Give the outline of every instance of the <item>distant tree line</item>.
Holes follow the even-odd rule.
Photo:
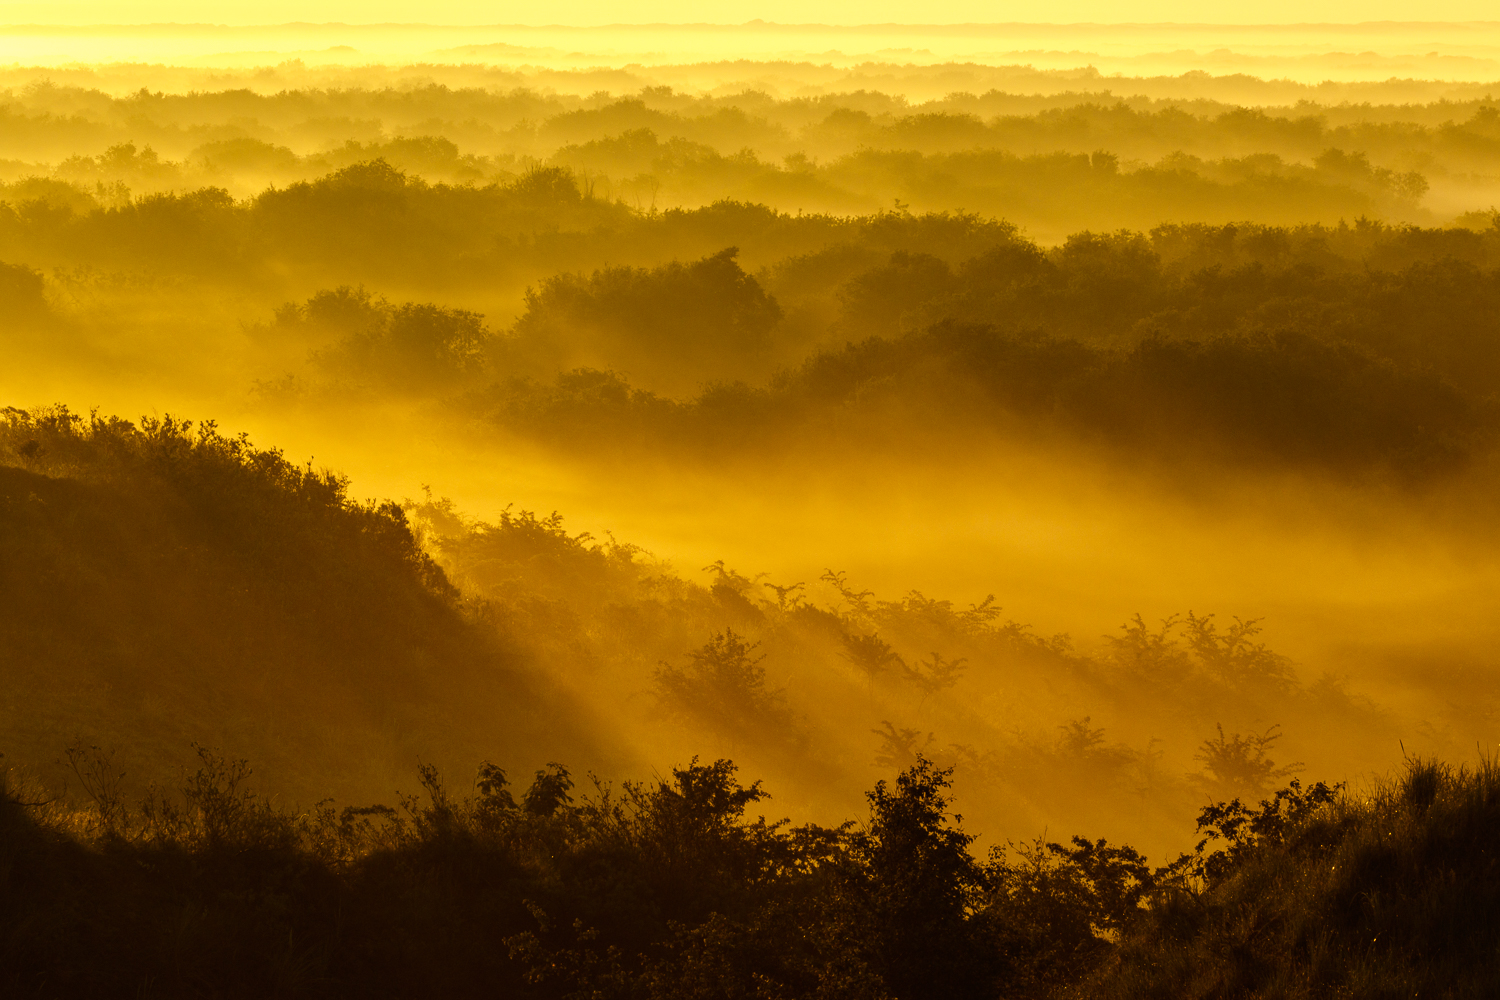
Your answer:
[[[1284,463],[1354,475],[1391,473],[1412,483],[1467,467],[1490,453],[1496,418],[1492,398],[1500,372],[1500,228],[1429,230],[1362,222],[1345,227],[1161,226],[1149,233],[1077,234],[1046,250],[1001,224],[964,216],[887,216],[849,222],[789,218],[724,204],[699,213],[665,213],[661,225],[681,230],[699,223],[750,234],[763,247],[814,231],[834,244],[747,273],[734,247],[688,263],[564,272],[534,285],[513,328],[497,331],[472,312],[419,304],[393,306],[356,287],[325,291],[276,313],[275,336],[315,345],[314,366],[331,382],[444,396],[456,407],[512,429],[582,446],[653,442],[699,449],[782,448],[795,441],[851,447],[966,428],[1001,434],[1063,433],[1105,445],[1235,464]]]
[[[963,206],[1058,230],[1089,224],[1144,226],[1168,217],[1185,220],[1232,217],[1281,222],[1327,220],[1373,211],[1413,218],[1430,179],[1410,164],[1443,179],[1490,172],[1500,154],[1500,115],[1491,99],[1380,106],[1301,103],[1294,106],[1240,107],[1201,96],[1155,99],[1088,90],[1050,94],[956,92],[921,104],[871,90],[779,100],[756,91],[698,97],[655,86],[622,96],[543,94],[512,86],[498,92],[433,85],[396,91],[355,87],[262,94],[249,90],[120,96],[56,85],[30,86],[0,106],[5,138],[0,154],[20,161],[53,160],[37,177],[71,185],[102,203],[210,185],[245,193],[302,182],[377,156],[427,182],[481,185],[508,182],[539,164],[577,170],[592,193],[645,208],[704,204],[726,197],[763,201],[782,209],[868,213],[900,199],[924,209]],[[1218,81],[1204,79],[1184,88],[1212,92]],[[1152,91],[1161,81],[1122,83]]]

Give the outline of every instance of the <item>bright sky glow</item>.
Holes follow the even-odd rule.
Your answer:
[[[850,27],[760,21],[729,26],[695,24],[582,27],[517,25],[494,20],[479,26],[309,22],[232,26],[164,24],[163,18],[190,15],[168,1],[130,7],[118,3],[51,7],[53,27],[21,26],[0,32],[0,65],[49,66],[114,63],[163,63],[186,67],[255,68],[297,60],[308,66],[428,63],[505,65],[571,71],[601,67],[724,65],[726,78],[674,85],[710,86],[748,79],[727,61],[753,60],[853,67],[866,63],[1029,65],[1041,70],[1092,67],[1105,74],[1175,75],[1188,71],[1293,79],[1301,82],[1407,80],[1500,81],[1500,22],[1392,23],[1272,25],[999,23],[943,26],[887,23]],[[303,18],[358,15],[337,3],[303,9]],[[0,20],[24,23],[27,5],[0,3]],[[105,18],[121,24],[133,10],[144,24],[122,27],[98,27]],[[431,16],[474,9],[449,3],[423,11]],[[75,20],[96,25],[57,26],[68,9],[84,10]],[[660,4],[636,9],[666,19],[672,12]],[[261,9],[268,19],[282,10],[270,0]],[[1030,9],[1017,5],[998,12],[1019,17]],[[521,12],[491,7],[493,19]],[[379,19],[378,4],[366,11],[366,21]],[[934,20],[944,16],[942,5],[928,9]],[[232,7],[215,9],[215,16],[233,15]],[[551,9],[561,18],[567,5]]]
[[[628,5],[598,0],[556,0],[548,4],[439,0],[418,5],[402,0],[322,0],[318,2],[225,0],[212,5],[186,0],[99,0],[41,3],[30,0],[0,0],[0,23],[83,24],[173,22],[184,23],[263,24],[280,21],[371,23],[487,24],[491,23],[593,25],[623,23],[740,23],[757,18],[784,23],[868,24],[873,23],[993,23],[1022,21],[1120,23],[1180,22],[1221,24],[1398,21],[1479,20],[1496,18],[1495,4],[1481,0],[1435,0],[1421,4],[1406,0],[1267,0],[1254,4],[1204,4],[1196,0],[1139,0],[1130,4],[1100,0],[1008,0],[1002,3],[973,0],[941,0],[915,5],[899,0],[730,0],[707,6],[695,0],[643,0]]]

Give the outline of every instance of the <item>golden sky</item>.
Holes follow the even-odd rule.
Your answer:
[[[520,64],[563,70],[602,66],[705,64],[743,60],[811,62],[966,62],[1068,69],[1089,65],[1107,74],[1239,73],[1304,81],[1414,79],[1478,81],[1500,79],[1500,19],[1467,0],[1437,0],[1418,13],[1387,0],[1371,0],[1358,8],[1361,17],[1424,15],[1426,21],[1354,21],[1347,4],[1305,0],[1292,9],[1285,0],[1268,0],[1257,8],[1192,6],[1171,0],[1112,7],[1093,0],[1029,0],[983,5],[967,0],[937,0],[924,6],[873,0],[857,5],[825,0],[735,0],[710,8],[680,0],[653,0],[629,6],[590,0],[558,0],[550,5],[478,4],[468,0],[437,0],[422,6],[385,0],[303,2],[230,0],[211,6],[174,0],[63,2],[48,4],[0,0],[0,44],[0,65],[41,66],[135,63],[224,68],[273,66],[292,59],[308,66],[475,62]],[[1433,19],[1489,15],[1485,23]]]
[[[699,0],[641,0],[628,4],[599,0],[555,0],[548,4],[439,0],[418,4],[403,0],[222,0],[210,5],[197,0],[99,0],[47,2],[0,0],[0,24],[78,24],[167,22],[257,24],[293,21],[364,23],[517,24],[595,25],[616,23],[691,22],[738,23],[758,18],[786,23],[867,24],[877,22],[919,23],[1086,22],[1273,23],[1470,20],[1500,20],[1494,0],[1304,0],[1263,0],[1257,3],[1206,4],[1198,0],[1137,0],[1128,4],[1109,0],[933,0],[920,4],[897,0],[725,0],[708,6]]]

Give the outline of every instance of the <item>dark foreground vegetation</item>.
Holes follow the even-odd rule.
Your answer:
[[[420,87],[113,96],[45,83],[0,95],[0,157],[0,186],[0,398],[0,500],[0,996],[621,998],[1477,997],[1497,994],[1496,775],[1423,763],[1362,797],[1295,777],[1367,773],[1404,743],[1437,760],[1494,739],[1492,528],[1500,426],[1500,217],[1487,205],[1500,152],[1500,111],[1472,87],[1431,105],[1238,108],[1180,95],[1228,91],[1183,77],[1156,97],[955,95],[920,106],[869,91],[780,100],[754,93],[696,98],[658,86],[624,98]],[[244,420],[417,496],[361,501],[342,476],[179,415],[188,409]],[[747,568],[706,554],[677,569],[602,530],[619,524],[678,553],[713,538]],[[600,538],[528,509],[539,483],[579,504]],[[1004,613],[988,585],[1025,611],[1109,635],[1042,634]],[[1190,604],[1205,599],[1275,609],[1272,628]],[[906,575],[973,593],[871,592]],[[178,413],[129,421],[44,402]],[[978,839],[1047,834],[985,854]],[[1439,91],[1393,85],[1368,91],[1428,100]]]
[[[1223,802],[1201,811],[1198,849],[1161,868],[1106,840],[1010,845],[976,859],[970,834],[950,812],[949,773],[924,760],[868,792],[868,817],[833,828],[765,820],[761,784],[742,785],[730,760],[675,769],[669,779],[577,790],[570,771],[554,763],[513,792],[504,770],[485,762],[468,788],[448,789],[431,767],[419,774],[424,793],[391,806],[279,808],[247,789],[248,766],[204,750],[178,793],[154,791],[136,807],[121,800],[116,760],[78,744],[68,754],[90,803],[73,809],[13,780],[0,787],[0,983],[12,997],[198,996],[651,998],[714,997],[892,998],[1490,996],[1500,987],[1500,873],[1496,869],[1500,776],[1488,761],[1473,772],[1417,760],[1400,779],[1358,797],[1295,783],[1256,805]]]

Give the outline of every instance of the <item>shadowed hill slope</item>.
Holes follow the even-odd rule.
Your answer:
[[[37,761],[56,756],[60,733],[134,748],[135,776],[156,779],[192,740],[263,758],[292,781],[282,791],[304,793],[383,791],[417,759],[467,758],[500,745],[519,752],[542,730],[568,744],[564,706],[549,699],[517,654],[474,620],[443,572],[418,549],[399,505],[353,502],[339,476],[295,466],[280,454],[171,418],[140,422],[80,418],[59,410],[8,414],[0,429],[0,632],[7,682],[0,698],[0,721],[12,756]],[[316,788],[298,783],[310,757],[317,760]]]

